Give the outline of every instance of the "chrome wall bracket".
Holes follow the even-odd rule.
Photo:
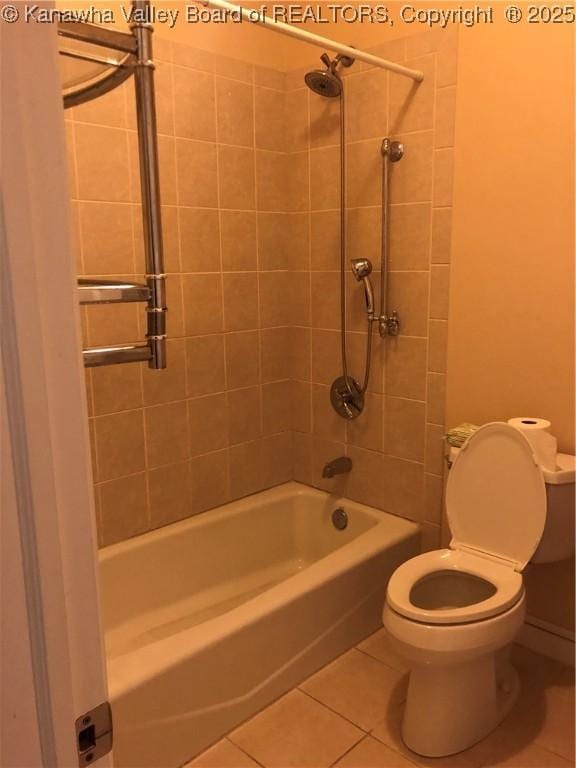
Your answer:
[[[400,320],[397,312],[393,311],[389,316],[380,316],[378,319],[378,324],[379,332],[381,337],[391,336],[395,336],[399,335],[400,329]]]

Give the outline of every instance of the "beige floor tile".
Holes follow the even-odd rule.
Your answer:
[[[335,764],[339,768],[414,768],[414,764],[397,752],[393,750],[369,736],[368,736]]]
[[[522,745],[516,745],[515,741],[505,738],[495,752],[485,764],[485,768],[493,768],[506,766],[510,768],[568,768],[574,766],[574,762],[566,759],[546,749],[535,743],[530,743]]]
[[[320,768],[331,765],[362,738],[362,732],[350,723],[298,690],[294,690],[229,735],[229,739],[267,768]]]
[[[222,740],[201,754],[182,768],[250,768],[259,765],[226,738]]]
[[[384,628],[382,628],[358,644],[357,648],[361,651],[371,656],[394,669],[403,672],[409,669],[403,659],[394,652],[390,646],[390,640],[388,634]]]
[[[299,687],[333,710],[365,730],[369,730],[385,717],[391,701],[401,701],[404,695],[403,674],[365,654],[353,649],[317,673]]]

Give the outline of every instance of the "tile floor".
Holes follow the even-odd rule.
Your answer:
[[[413,768],[417,766],[437,766],[441,768],[491,768],[499,765],[514,768],[568,768],[575,765],[574,744],[574,670],[559,664],[519,646],[514,646],[513,659],[521,677],[522,693],[516,706],[500,727],[481,743],[458,755],[439,759],[425,759],[411,752],[403,745],[400,735],[402,704],[406,689],[406,674],[401,661],[390,650],[384,630],[380,630],[308,679],[192,761],[184,768],[248,768],[256,766],[267,768],[324,768],[332,765],[341,768]]]

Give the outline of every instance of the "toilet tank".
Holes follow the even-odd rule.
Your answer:
[[[576,457],[566,454],[558,453],[557,458],[557,466],[555,471],[542,469],[544,480],[546,485],[547,507],[547,514],[545,528],[539,546],[530,561],[536,563],[546,563],[559,561],[572,557],[575,551],[576,487]],[[450,467],[460,449],[448,446],[447,457],[447,466]]]
[[[539,563],[553,562],[569,558],[574,554],[575,542],[575,522],[576,512],[575,503],[576,457],[565,454],[557,454],[557,467],[555,471],[542,470],[546,484],[547,504],[547,516],[544,532],[538,548],[532,558],[532,562]]]

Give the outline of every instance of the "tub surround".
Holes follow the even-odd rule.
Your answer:
[[[330,412],[327,386],[336,366],[337,241],[331,175],[337,171],[333,113],[303,87],[303,72],[281,73],[156,38],[158,119],[168,294],[168,370],[156,373],[139,364],[104,368],[86,372],[100,545],[111,544],[294,478],[424,523],[425,547],[436,546],[439,533],[448,274],[450,261],[451,175],[456,72],[456,41],[450,33],[416,35],[377,47],[380,54],[426,70],[426,82],[418,89],[386,73],[355,64],[345,75],[348,104],[349,258],[366,254],[378,265],[380,155],[377,147],[385,134],[403,139],[407,154],[392,182],[391,299],[404,318],[400,337],[374,343],[373,380],[364,417],[348,427]],[[66,112],[79,275],[137,277],[142,271],[133,92],[125,86],[94,102]],[[135,306],[86,308],[83,313],[85,344],[126,343],[141,338],[143,318]],[[349,284],[351,371],[358,369],[365,341],[362,297],[357,283]],[[355,468],[348,478],[321,479],[323,464],[341,454],[349,454]]]

